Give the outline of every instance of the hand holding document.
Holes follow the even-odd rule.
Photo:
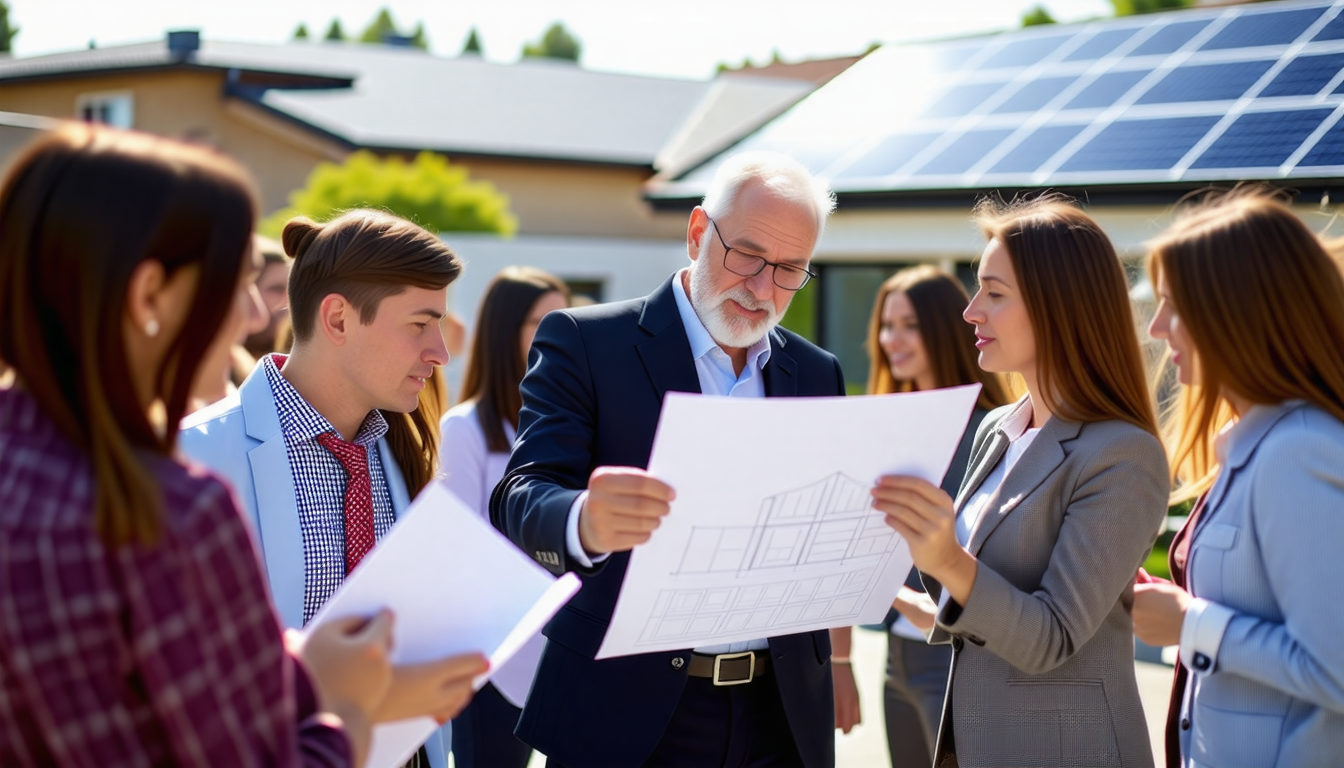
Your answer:
[[[473,651],[488,655],[491,670],[474,681],[477,690],[527,645],[536,646],[539,630],[580,587],[579,579],[570,573],[556,580],[470,510],[440,483],[434,482],[418,496],[391,531],[360,564],[308,626],[317,626],[327,619],[349,616],[371,616],[385,607],[395,614],[391,659],[394,665],[416,664]],[[403,764],[438,726],[432,718],[422,717],[376,726],[366,768],[389,768]],[[521,680],[515,675],[510,687],[524,692],[531,679]]]
[[[863,397],[748,399],[670,393],[665,399],[648,471],[676,490],[670,511],[647,543],[633,550],[618,602],[597,658],[690,648],[883,620],[913,564],[906,544],[872,507],[871,489],[882,475],[908,475],[939,483],[951,462],[979,393],[979,385],[914,393]]]

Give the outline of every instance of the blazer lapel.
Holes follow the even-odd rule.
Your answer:
[[[1231,433],[1226,436],[1226,445],[1223,465],[1205,503],[1206,512],[1200,516],[1195,533],[1212,517],[1211,513],[1217,509],[1234,475],[1244,466],[1260,443],[1277,421],[1301,405],[1304,401],[1288,401],[1278,405],[1256,405],[1232,427]]]
[[[384,437],[377,442],[380,458],[391,499],[395,519],[400,520],[402,514],[410,504],[409,494],[406,483],[386,438]]]
[[[1076,438],[1081,428],[1081,423],[1066,421],[1057,416],[1052,416],[1004,479],[993,499],[978,519],[967,549],[972,555],[977,554],[994,529],[1062,463],[1066,456],[1061,443]],[[1001,433],[995,436],[1005,438],[1004,451],[1007,447],[1006,437]]]
[[[248,437],[260,442],[248,454],[255,494],[258,530],[272,596],[286,627],[302,628],[305,584],[305,561],[296,500],[295,485],[273,395],[265,372],[259,367],[240,388],[240,398]]]
[[[785,350],[785,337],[772,329],[770,336],[770,357],[763,371],[766,397],[791,397],[797,395],[796,361]]]
[[[636,345],[636,350],[661,403],[668,391],[698,393],[702,391],[688,339],[672,291],[682,289],[677,283],[677,272],[647,299],[638,325],[651,337]]]

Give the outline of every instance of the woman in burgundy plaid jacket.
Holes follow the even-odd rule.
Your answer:
[[[295,657],[285,647],[250,537],[225,485],[174,460],[175,432],[195,376],[221,373],[197,370],[213,345],[231,343],[256,295],[251,283],[257,266],[249,245],[255,207],[251,183],[239,166],[211,151],[144,135],[75,124],[44,137],[17,160],[0,193],[0,351],[15,377],[0,393],[0,766],[297,765],[362,765],[369,738],[369,716],[388,686],[391,616],[318,628]]]

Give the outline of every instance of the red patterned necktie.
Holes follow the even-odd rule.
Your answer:
[[[374,516],[371,483],[365,446],[341,440],[335,433],[328,432],[317,436],[317,441],[340,461],[347,473],[347,486],[344,497],[346,574],[350,573],[375,544]]]

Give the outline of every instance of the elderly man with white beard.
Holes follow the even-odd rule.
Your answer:
[[[688,221],[688,265],[644,299],[550,313],[537,329],[524,382],[519,429],[507,472],[492,495],[493,524],[553,573],[581,573],[584,587],[546,628],[547,645],[516,734],[548,757],[548,766],[579,768],[632,768],[636,766],[795,766],[830,768],[835,764],[830,643],[826,631],[762,638],[748,642],[596,661],[594,657],[611,617],[632,548],[645,543],[668,510],[676,490],[646,471],[663,396],[674,390],[737,397],[843,395],[843,376],[836,357],[777,326],[795,293],[812,280],[811,255],[835,201],[829,189],[791,158],[753,152],[727,159]],[[741,435],[742,451],[752,451],[752,435]]]

